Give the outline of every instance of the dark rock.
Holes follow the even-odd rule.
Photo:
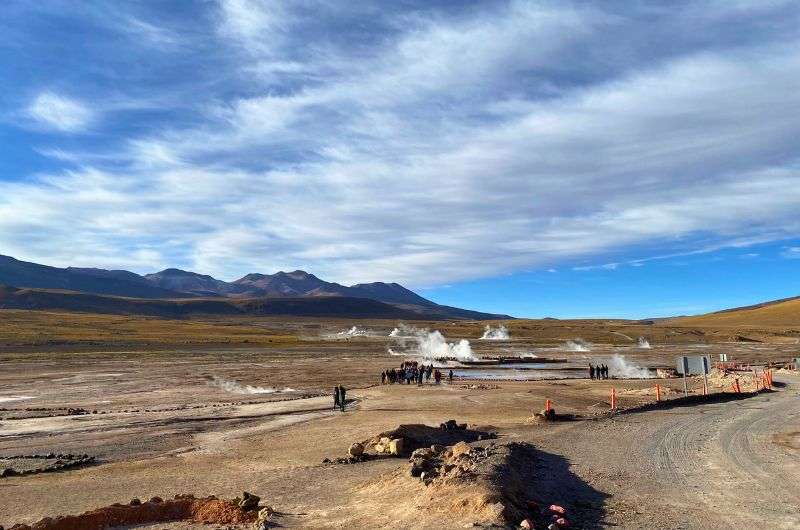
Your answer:
[[[243,492],[242,498],[238,505],[245,511],[249,511],[256,510],[260,501],[260,497],[249,493],[250,492]]]

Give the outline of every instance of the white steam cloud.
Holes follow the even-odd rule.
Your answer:
[[[652,371],[647,368],[639,366],[632,362],[626,360],[624,356],[615,353],[609,360],[609,375],[613,377],[632,379],[645,379],[654,378]]]
[[[247,385],[243,385],[235,381],[227,380],[217,376],[208,377],[208,384],[228,392],[238,394],[269,394],[285,392],[294,392],[295,390],[291,388],[278,389],[270,387],[263,387]]]
[[[638,338],[638,348],[645,349],[649,349],[652,347],[651,346],[647,338],[646,338],[642,336]]]
[[[510,338],[509,332],[505,326],[501,324],[498,328],[494,328],[490,325],[486,325],[484,332],[480,339],[483,340],[509,340]]]
[[[347,330],[337,333],[337,337],[364,337],[369,335],[368,330],[354,326]]]
[[[579,338],[574,340],[567,340],[565,344],[565,348],[570,351],[577,352],[587,352],[591,351],[592,344]]]
[[[390,347],[388,351],[392,355],[418,355],[428,360],[439,359],[474,360],[475,358],[468,340],[462,339],[456,342],[448,342],[442,334],[437,330],[420,329],[401,325],[400,328],[395,328],[389,336],[396,339],[400,347],[405,349],[405,353],[400,353]]]

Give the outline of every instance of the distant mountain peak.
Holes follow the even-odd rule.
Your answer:
[[[235,281],[237,282],[246,281],[257,281],[266,277],[267,277],[267,275],[259,273],[250,273]]]
[[[145,275],[145,278],[148,278],[162,276],[169,276],[194,277],[215,280],[210,275],[206,275],[190,271],[188,271],[176,268],[168,268],[158,272]]]
[[[395,283],[374,282],[348,286],[325,281],[304,270],[282,271],[272,274],[251,273],[233,282],[227,282],[205,275],[172,267],[143,276],[128,271],[87,268],[59,268],[20,261],[8,256],[0,256],[0,284],[11,286],[3,291],[8,294],[13,287],[75,291],[82,293],[149,299],[187,298],[191,297],[251,299],[297,298],[322,299],[313,303],[326,304],[366,304],[365,299],[392,305],[404,311],[438,317],[475,318],[492,318],[497,316],[438,305]]]

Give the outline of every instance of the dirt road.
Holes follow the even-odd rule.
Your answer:
[[[607,494],[604,513],[595,512],[584,514],[585,526],[598,527],[611,524],[626,528],[800,528],[800,379],[786,377],[781,380],[786,386],[775,392],[744,400],[618,416],[611,420],[579,423],[555,429],[552,435],[536,442],[539,446],[568,458],[572,472],[594,489]]]

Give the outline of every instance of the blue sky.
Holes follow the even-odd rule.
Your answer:
[[[0,5],[0,253],[57,266],[94,266],[150,272],[174,265],[231,280],[250,272],[303,269],[341,283],[399,281],[440,302],[525,316],[652,316],[703,311],[799,294],[800,194],[800,5],[790,1],[734,0],[700,2],[360,2],[252,0],[128,2],[8,1]]]

